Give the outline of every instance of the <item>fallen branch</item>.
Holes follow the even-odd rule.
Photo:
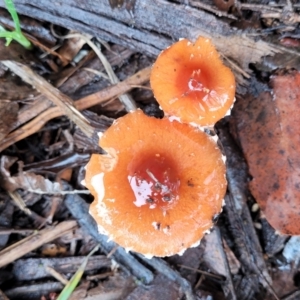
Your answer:
[[[249,64],[259,62],[267,55],[272,55],[279,51],[278,47],[261,40],[257,41],[242,31],[233,29],[225,22],[209,13],[191,6],[196,1],[180,3],[170,0],[143,0],[135,1],[133,12],[129,13],[124,7],[112,9],[109,5],[109,1],[99,1],[96,6],[91,2],[71,0],[67,1],[61,1],[60,5],[44,0],[18,0],[15,5],[19,13],[91,35],[106,41],[119,44],[154,57],[158,55],[161,51],[180,38],[187,38],[193,41],[200,35],[211,39],[213,43],[222,55],[231,58],[241,68],[246,72],[249,71]],[[5,6],[0,3],[1,7]]]

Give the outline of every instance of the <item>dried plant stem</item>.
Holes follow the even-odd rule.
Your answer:
[[[65,221],[61,223],[54,227],[44,229],[40,231],[36,231],[35,233],[12,245],[6,248],[0,252],[0,268],[12,262],[28,253],[45,244],[49,242],[62,236],[70,231],[76,229],[77,225],[76,221]]]
[[[61,274],[51,267],[50,266],[46,266],[45,268],[47,272],[51,275],[56,279],[62,283],[62,284],[66,285],[70,282],[64,277],[65,276]]]
[[[96,93],[80,99],[74,103],[75,107],[79,110],[83,110],[108,100],[115,97],[120,94],[127,92],[132,89],[132,86],[142,84],[148,81],[150,76],[150,66],[138,72],[134,75],[119,83],[115,85],[102,90]],[[11,145],[35,133],[43,127],[46,123],[52,119],[64,115],[61,109],[57,107],[51,107],[46,110],[35,118],[20,128],[14,131],[1,141],[0,148],[0,152],[2,151]]]
[[[34,229],[16,229],[10,228],[12,229],[7,228],[9,229],[0,229],[0,235],[4,235],[16,233],[21,235],[25,235],[32,234],[34,231]]]
[[[93,50],[101,61],[106,71],[110,81],[112,84],[116,84],[120,82],[118,78],[114,72],[109,62],[98,47],[91,41],[90,37],[77,33],[73,33],[75,34],[70,34],[63,36],[58,36],[55,34],[56,37],[68,39],[71,38],[80,38],[84,40]],[[135,102],[131,98],[130,96],[125,93],[121,95],[118,97],[128,112],[132,111],[137,109]]]
[[[3,300],[9,300],[9,298],[4,294],[2,290],[0,290],[0,299]]]
[[[92,136],[94,130],[85,117],[76,109],[72,100],[68,96],[64,94],[54,87],[46,80],[34,72],[27,66],[17,62],[6,60],[8,61],[2,61],[2,65],[3,64],[20,77],[26,82],[30,84],[49,99],[81,129],[88,137]]]

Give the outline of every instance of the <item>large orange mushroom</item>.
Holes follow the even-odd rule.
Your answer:
[[[99,225],[99,230],[107,235],[116,242],[127,249],[142,253],[148,257],[155,256],[168,256],[182,252],[187,248],[197,244],[206,232],[212,227],[214,216],[220,213],[227,185],[225,175],[225,167],[221,153],[214,139],[195,127],[165,118],[161,119],[146,116],[142,111],[138,110],[118,119],[101,137],[99,144],[107,153],[103,155],[95,154],[87,165],[85,183],[95,198],[90,208],[90,212]]]
[[[235,79],[233,74],[230,69],[223,64],[217,51],[209,39],[200,36],[195,43],[183,39],[161,52],[153,66],[150,78],[151,86],[156,99],[166,114],[179,118],[181,122],[187,123],[191,123],[202,126],[208,126],[213,125],[224,116],[231,107],[234,101],[235,93]]]

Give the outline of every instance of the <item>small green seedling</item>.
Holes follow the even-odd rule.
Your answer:
[[[12,0],[5,0],[6,7],[10,14],[14,22],[15,26],[15,30],[13,31],[9,31],[5,30],[1,25],[0,28],[0,37],[6,38],[6,46],[10,46],[9,45],[13,39],[14,40],[18,42],[24,47],[28,49],[29,49],[33,46],[32,45],[29,40],[25,37],[21,31],[19,19],[14,4]]]
[[[87,256],[83,261],[81,265],[77,271],[66,286],[64,288],[58,297],[57,300],[68,300],[72,293],[75,289],[79,282],[83,274],[89,258],[92,255],[99,249],[100,245],[98,244]]]

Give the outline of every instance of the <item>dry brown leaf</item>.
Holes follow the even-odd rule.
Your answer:
[[[218,36],[217,38],[213,38],[213,42],[217,49],[224,55],[233,59],[244,71],[249,72],[249,64],[253,63],[254,64],[262,61],[262,58],[268,55],[273,55],[276,53],[280,52],[280,50],[275,48],[273,45],[266,42],[260,39],[256,41],[244,34],[236,34],[238,35],[222,36]]]
[[[89,194],[88,191],[75,190],[71,191],[64,191],[61,183],[57,182],[53,182],[46,178],[40,175],[30,172],[26,172],[22,170],[22,162],[19,162],[19,173],[15,176],[11,176],[9,168],[17,161],[17,158],[3,155],[0,161],[0,186],[9,192],[13,192],[18,189],[22,189],[32,193],[41,194],[48,194],[63,195],[73,193],[82,193]]]
[[[18,189],[22,189],[32,193],[43,194],[61,194],[62,190],[61,184],[57,182],[52,182],[48,179],[44,178],[43,176],[32,173],[26,172],[21,171],[17,176],[11,176],[9,170],[9,161],[13,161],[12,159],[6,156],[2,156],[1,160],[1,164],[0,173],[2,175],[1,186],[7,191],[12,192]]]
[[[65,61],[61,63],[64,66],[71,62],[78,53],[82,47],[85,43],[85,41],[78,37],[74,37],[74,38],[64,40],[62,47],[58,50],[58,53],[65,58]],[[70,32],[73,33],[73,32],[74,31]]]
[[[236,104],[233,110],[236,126],[241,145],[248,163],[250,173],[253,178],[249,185],[252,193],[259,204],[269,223],[280,233],[298,235],[300,234],[300,158],[299,154],[300,144],[300,73],[294,72],[288,75],[272,77],[272,83],[273,89],[272,93],[266,92],[261,94],[256,98],[249,96],[245,99],[239,99]]]
[[[18,189],[23,189],[27,191],[35,193],[50,194],[61,194],[63,190],[61,186],[58,182],[52,182],[48,179],[44,178],[43,176],[28,172],[24,172],[20,170],[18,176],[11,176],[9,169],[16,161],[18,158],[6,156],[2,156],[0,163],[0,174],[2,175],[1,186],[7,191],[12,192]]]

